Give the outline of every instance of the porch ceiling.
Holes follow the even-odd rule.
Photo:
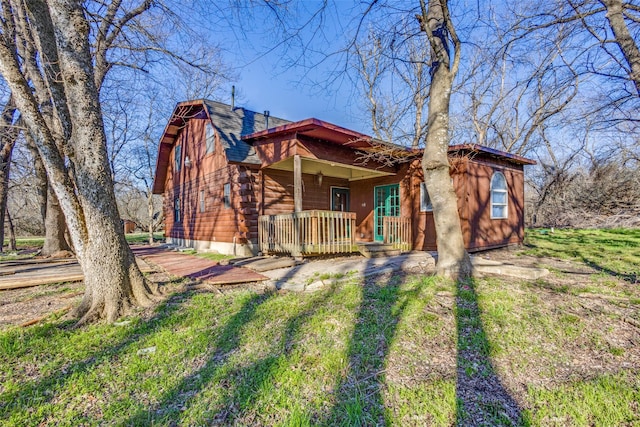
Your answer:
[[[384,176],[389,176],[394,174],[388,172],[351,165],[332,162],[324,160],[301,157],[302,174],[308,174],[315,175],[320,172],[325,176],[345,179],[352,181],[367,179]],[[294,168],[293,156],[286,159],[271,165],[267,168],[293,172]]]

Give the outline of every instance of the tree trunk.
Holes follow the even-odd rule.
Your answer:
[[[147,191],[148,214],[148,220],[149,244],[154,244],[154,239],[153,235],[154,231],[154,215],[153,194],[151,188],[148,188]]]
[[[436,269],[439,275],[456,279],[461,279],[471,276],[472,268],[469,256],[465,248],[457,206],[457,198],[450,175],[450,167],[448,157],[449,104],[453,81],[457,70],[457,57],[452,68],[449,52],[449,33],[452,28],[445,0],[430,0],[427,11],[423,0],[421,0],[423,14],[420,20],[423,29],[427,34],[432,49],[431,82],[429,93],[427,132],[422,163],[426,186],[432,201],[436,233],[438,257]],[[456,37],[453,32],[454,48],[459,49],[455,44]]]
[[[3,110],[0,120],[0,128],[2,128],[2,136],[0,139],[1,146],[0,147],[0,253],[4,246],[4,235],[5,213],[7,209],[7,199],[9,187],[10,167],[12,154],[19,132],[14,125],[14,117],[16,109],[11,95]]]
[[[4,146],[0,155],[0,229],[0,252],[2,252],[5,237],[4,233],[5,217],[5,212],[7,212],[7,201],[8,197],[10,168],[11,156],[14,144],[11,143],[10,147]],[[8,152],[5,157],[5,148],[8,148]]]
[[[72,250],[66,237],[68,235],[67,228],[63,212],[56,196],[48,182],[46,171],[42,160],[32,137],[27,133],[26,137],[27,143],[27,147],[33,156],[35,172],[37,181],[37,195],[41,213],[45,234],[44,244],[41,253],[44,256],[50,256],[58,252]]]
[[[38,204],[40,207],[40,212],[43,228],[46,228],[47,197],[49,187],[47,177],[46,170],[39,153],[34,141],[29,132],[25,132],[26,145],[33,159],[36,179],[36,191]]]
[[[45,239],[41,254],[44,256],[50,256],[61,251],[70,251],[71,249],[66,241],[65,236],[67,230],[64,215],[57,198],[49,185],[48,188],[46,200],[45,231]]]
[[[37,0],[28,1],[30,18],[37,23],[47,22],[54,30],[55,38],[39,37],[39,43],[57,51],[59,74],[55,76],[57,82],[62,82],[64,92],[62,96],[50,91],[53,105],[68,107],[68,123],[63,122],[65,115],[60,115],[63,129],[71,129],[70,139],[64,145],[72,174],[67,170],[64,156],[58,149],[55,130],[47,124],[20,68],[16,54],[17,50],[6,37],[0,41],[0,71],[14,94],[17,105],[35,141],[46,169],[50,184],[58,199],[67,221],[71,240],[85,278],[85,293],[80,305],[74,312],[79,318],[78,325],[101,318],[113,322],[132,305],[150,305],[153,290],[140,271],[125,239],[117,209],[109,164],[107,159],[106,140],[97,90],[95,85],[88,40],[89,27],[79,0],[52,0],[47,4]],[[33,25],[33,32],[49,25]]]
[[[44,256],[50,256],[58,252],[72,250],[66,237],[68,235],[67,228],[63,212],[56,196],[48,182],[46,171],[42,160],[32,137],[27,133],[27,146],[34,159],[34,165],[37,182],[37,190],[38,202],[40,206],[41,214],[45,232],[45,239],[41,254]]]
[[[17,244],[14,227],[11,216],[7,208],[6,212],[6,216],[8,224],[9,230],[9,250],[12,251],[17,251]]]
[[[112,323],[125,311],[133,305],[149,305],[151,289],[138,267],[124,236],[116,203],[113,184],[106,149],[106,139],[97,89],[95,85],[88,41],[89,27],[84,15],[80,2],[71,0],[55,0],[50,6],[51,17],[55,28],[63,80],[72,124],[72,139],[75,144],[75,174],[78,196],[81,206],[84,231],[69,229],[75,247],[83,246],[79,252],[86,288],[84,297],[75,314],[82,317],[79,323],[101,317]]]
[[[635,86],[638,95],[640,95],[640,50],[629,30],[625,22],[623,14],[623,6],[621,0],[600,0],[607,10],[607,17],[610,27],[614,34],[615,40],[623,55],[629,67],[628,74]]]

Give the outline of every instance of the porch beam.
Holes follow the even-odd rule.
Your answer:
[[[302,170],[301,159],[300,155],[296,154],[294,156],[294,212],[302,212]]]

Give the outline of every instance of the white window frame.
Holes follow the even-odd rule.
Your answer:
[[[174,201],[174,223],[180,223],[181,219],[180,198],[175,196]]]
[[[182,149],[181,144],[179,144],[175,146],[174,152],[175,168],[176,172],[179,172],[181,168],[182,153]]]
[[[230,183],[225,183],[223,187],[223,202],[225,209],[227,209],[231,208],[231,188]]]
[[[201,213],[205,212],[205,190],[200,190],[200,195],[199,199],[200,211]]]
[[[420,212],[432,212],[433,210],[432,202],[431,202],[429,194],[425,182],[420,182]]]
[[[508,184],[505,175],[500,171],[495,171],[491,177],[490,190],[490,211],[491,219],[508,219]],[[494,182],[497,176],[501,176],[503,180],[505,187],[504,189],[500,188],[494,188]],[[504,203],[499,203],[494,200],[494,195],[498,193],[504,193]],[[494,207],[503,207],[504,216],[494,216]]]
[[[205,127],[205,154],[210,154],[215,152],[215,131],[213,125],[209,122],[208,122]]]

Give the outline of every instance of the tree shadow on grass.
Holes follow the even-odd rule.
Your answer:
[[[159,402],[149,409],[141,409],[130,417],[122,425],[147,425],[171,420],[172,423],[181,417],[181,413],[188,408],[196,394],[204,389],[211,383],[232,354],[239,348],[243,329],[254,317],[259,306],[268,300],[273,294],[267,293],[263,294],[253,294],[227,322],[215,341],[212,352],[203,367],[185,377],[176,385],[164,393]]]
[[[214,420],[216,424],[245,425],[260,425],[264,423],[260,419],[255,407],[258,400],[261,395],[271,392],[276,385],[279,370],[284,369],[290,370],[296,368],[291,366],[291,359],[299,348],[299,344],[302,339],[300,332],[304,325],[315,316],[319,309],[323,308],[335,289],[333,288],[316,293],[299,309],[298,313],[287,320],[280,338],[269,350],[267,355],[250,364],[228,372],[225,377],[230,385],[225,391],[225,397]],[[306,414],[296,414],[300,417],[308,420],[307,409],[303,407],[302,411]]]
[[[399,290],[406,279],[406,274],[397,273],[386,279],[364,279],[361,302],[356,315],[355,324],[347,352],[349,362],[347,374],[340,378],[334,389],[336,401],[331,411],[320,424],[327,425],[385,425],[384,401],[382,393],[385,382],[385,373],[384,364],[389,352],[389,347],[395,336],[398,322],[402,317],[411,295],[402,295],[408,292]],[[403,298],[402,302],[397,304]]]
[[[486,336],[480,314],[474,280],[457,282],[456,310],[457,342],[456,424],[461,426],[474,425],[482,425],[493,426],[500,425],[509,426],[528,425],[519,405],[502,383],[495,370],[490,358],[491,348]]]
[[[89,373],[93,368],[126,352],[137,342],[185,316],[177,314],[180,307],[193,296],[193,292],[183,292],[172,295],[157,307],[153,316],[149,319],[137,322],[118,343],[106,342],[81,360],[71,361],[51,369],[52,373],[45,377],[21,384],[17,389],[0,394],[0,420],[9,418],[14,411],[34,411],[33,396],[37,396],[38,406],[43,405],[53,400],[56,394],[51,390],[59,390],[65,387],[69,381],[81,374]],[[41,340],[45,336],[51,336],[53,329],[64,329],[71,328],[76,321],[62,321],[58,326],[49,324],[28,331],[26,340]],[[28,349],[30,346],[28,342],[23,346]],[[128,327],[124,325],[115,327]]]
[[[589,259],[584,256],[580,256],[581,260],[587,265],[597,271],[603,273],[605,273],[617,279],[620,279],[627,282],[631,284],[637,284],[639,281],[639,277],[638,273],[625,273],[613,270],[609,268],[602,266],[595,262]]]

